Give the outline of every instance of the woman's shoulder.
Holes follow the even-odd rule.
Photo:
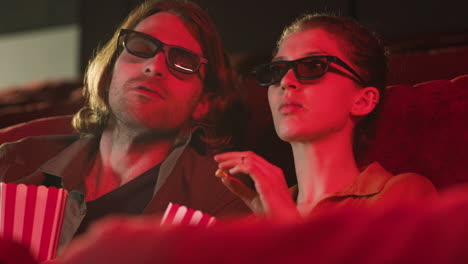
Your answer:
[[[392,176],[387,182],[384,189],[393,188],[407,188],[410,190],[433,191],[436,190],[434,186],[430,180],[420,174],[416,173],[403,173]]]
[[[420,199],[429,199],[433,198],[437,196],[437,190],[429,179],[419,174],[415,173],[402,173],[393,176],[389,178],[381,192],[381,196],[387,199],[392,199],[399,200],[403,199],[407,201],[413,201],[417,202],[422,200]]]

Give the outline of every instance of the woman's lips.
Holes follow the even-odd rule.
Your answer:
[[[296,112],[302,109],[303,109],[302,105],[298,103],[283,103],[285,104],[281,104],[279,108],[279,112],[282,114],[291,114]]]

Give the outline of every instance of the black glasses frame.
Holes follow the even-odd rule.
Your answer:
[[[268,86],[273,85],[279,83],[289,70],[292,68],[294,72],[296,77],[300,80],[309,80],[321,78],[323,76],[328,72],[330,63],[334,63],[341,66],[347,70],[356,77],[358,82],[361,84],[365,83],[361,76],[347,64],[339,58],[335,56],[327,55],[316,55],[312,56],[304,57],[296,60],[290,61],[274,61],[270,63],[260,65],[256,67],[252,73],[258,77],[258,73],[264,69],[269,68],[273,65],[281,64],[286,66],[283,74],[276,80],[269,82],[261,82],[257,77],[257,82],[262,86]],[[311,59],[326,59],[326,64],[322,74],[317,75],[310,77],[306,77],[300,76],[297,70],[297,65],[302,61]]]
[[[188,49],[179,46],[167,44],[157,39],[150,35],[140,32],[128,29],[121,29],[119,33],[118,42],[118,46],[122,45],[128,53],[133,55],[137,57],[146,59],[154,57],[160,51],[164,52],[166,64],[170,67],[175,70],[183,73],[190,74],[198,72],[200,68],[201,64],[207,64],[208,60],[201,55]],[[179,67],[173,63],[171,61],[168,54],[170,49],[177,49],[194,55],[199,58],[198,64],[195,69],[188,69],[183,67]],[[153,43],[156,48],[154,52],[149,56],[144,56],[143,54],[133,51],[127,47],[127,39],[131,34],[136,35],[140,37]]]

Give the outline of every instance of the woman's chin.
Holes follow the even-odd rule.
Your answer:
[[[296,142],[301,142],[305,143],[306,142],[311,143],[315,141],[318,141],[322,139],[328,135],[329,134],[318,131],[314,131],[306,130],[308,131],[300,130],[293,130],[289,129],[289,130],[276,131],[278,136],[281,140],[291,143]]]
[[[304,136],[296,131],[295,131],[287,130],[289,131],[277,131],[277,134],[280,139],[287,142],[293,142],[301,140]]]

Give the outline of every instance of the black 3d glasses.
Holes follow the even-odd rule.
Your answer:
[[[166,64],[171,68],[179,72],[189,74],[196,73],[200,68],[200,64],[207,64],[208,60],[201,55],[185,48],[173,45],[168,45],[153,37],[147,34],[140,32],[127,29],[121,29],[118,40],[120,45],[122,45],[128,53],[141,58],[151,58],[161,51],[164,53],[166,60]]]
[[[260,65],[255,68],[253,72],[259,84],[265,86],[273,85],[279,83],[288,71],[292,68],[296,77],[300,80],[310,80],[319,78],[325,75],[329,69],[329,64],[334,63],[343,67],[356,77],[359,83],[363,84],[364,82],[357,72],[336,56],[322,55],[310,56],[291,61],[276,61],[269,63]]]

